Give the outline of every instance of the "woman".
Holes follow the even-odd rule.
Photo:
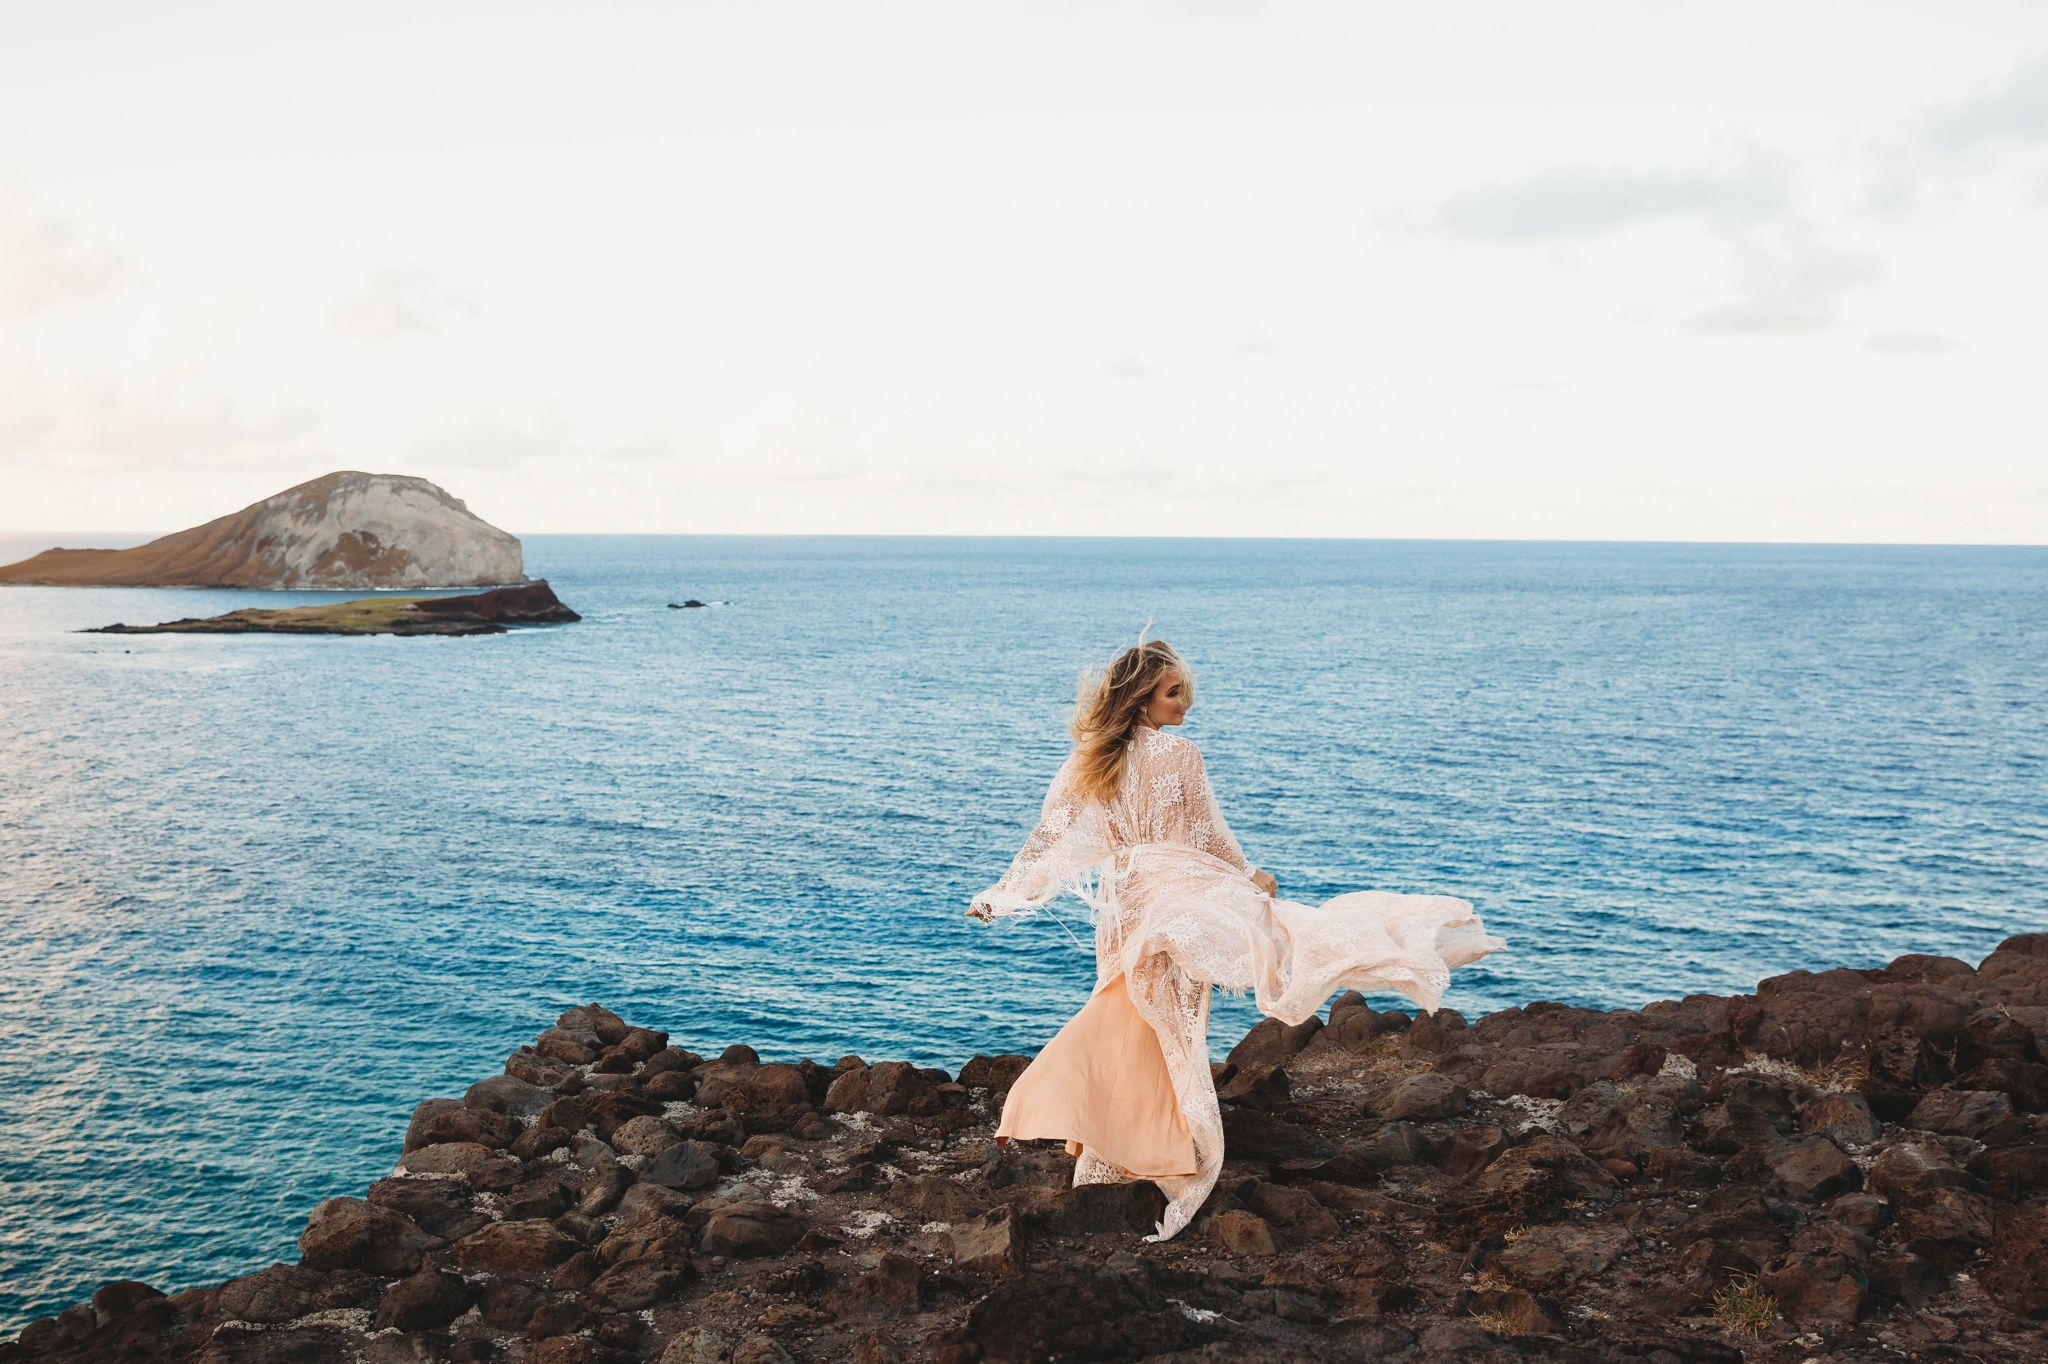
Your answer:
[[[1006,1103],[996,1140],[1059,1138],[1076,1157],[1075,1184],[1151,1179],[1170,1200],[1154,1240],[1170,1239],[1193,1218],[1217,1180],[1224,1157],[1223,1129],[1206,1046],[1211,986],[1252,990],[1259,1010],[1292,1025],[1305,1021],[1337,989],[1398,990],[1432,1012],[1448,984],[1448,971],[1506,945],[1486,934],[1467,901],[1446,897],[1354,892],[1314,908],[1277,899],[1275,878],[1249,864],[1222,817],[1195,744],[1165,732],[1182,722],[1194,698],[1194,677],[1169,644],[1156,640],[1127,650],[1098,678],[1084,677],[1073,725],[1074,751],[1052,781],[1038,825],[1002,880],[975,898],[968,913],[985,921],[1032,912],[1071,889],[1096,912],[1097,985],[1090,1000],[1017,1079]]]

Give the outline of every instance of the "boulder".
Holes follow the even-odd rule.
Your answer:
[[[1306,1190],[1259,1182],[1247,1200],[1251,1211],[1267,1222],[1269,1228],[1280,1228],[1281,1238],[1290,1248],[1311,1242],[1337,1239],[1341,1230],[1335,1218],[1311,1193]]]
[[[1466,1110],[1466,1089],[1446,1076],[1433,1071],[1407,1077],[1395,1083],[1374,1105],[1375,1114],[1384,1122],[1426,1122],[1454,1116]]]
[[[2013,1108],[2010,1097],[2005,1093],[1993,1091],[1940,1090],[1928,1094],[1916,1105],[1903,1125],[1918,1130],[1978,1139],[1997,1124],[2012,1116]]]
[[[450,1100],[427,1100],[416,1108],[405,1139],[406,1152],[429,1145],[453,1143],[474,1143],[493,1150],[509,1146],[525,1129],[519,1118]]]
[[[538,1086],[506,1074],[489,1078],[470,1087],[463,1098],[465,1106],[516,1117],[537,1115],[557,1099],[551,1088]]]
[[[1776,1300],[1780,1313],[1797,1327],[1844,1326],[1855,1323],[1868,1302],[1868,1282],[1859,1265],[1840,1255],[1815,1255],[1793,1254],[1766,1271],[1759,1279],[1759,1287]]]
[[[676,1190],[695,1190],[709,1187],[717,1181],[720,1167],[716,1149],[707,1143],[696,1141],[680,1141],[663,1149],[641,1172],[641,1182]]]
[[[1270,1257],[1278,1254],[1278,1244],[1268,1221],[1249,1211],[1232,1209],[1220,1212],[1210,1219],[1207,1235],[1218,1254],[1231,1258],[1250,1257]]]
[[[1908,1250],[1948,1269],[1962,1268],[1995,1238],[1994,1204],[1981,1195],[1953,1188],[1932,1188],[1913,1196],[1897,1214],[1894,1238]]]
[[[829,1112],[868,1112],[880,1116],[894,1116],[903,1114],[926,1115],[937,1113],[942,1107],[937,1084],[930,1076],[904,1062],[885,1062],[862,1069],[846,1071],[833,1081],[826,1096],[825,1107]]]
[[[1022,1271],[1024,1267],[1024,1247],[1021,1227],[1013,1205],[1003,1204],[970,1221],[953,1225],[940,1236],[940,1248],[957,1270],[984,1280],[996,1280]]]
[[[306,1267],[277,1264],[255,1274],[227,1282],[220,1290],[219,1309],[227,1318],[261,1324],[273,1324],[293,1320],[310,1312],[315,1294],[326,1286],[326,1276]]]
[[[621,1125],[612,1133],[609,1144],[620,1153],[626,1155],[655,1156],[678,1144],[683,1140],[680,1134],[662,1118],[643,1115],[632,1118]]]
[[[1248,1031],[1227,1056],[1228,1062],[1243,1068],[1258,1066],[1275,1066],[1301,1052],[1324,1026],[1322,1019],[1312,1016],[1300,1024],[1290,1026],[1273,1017],[1265,1018]]]
[[[395,1329],[405,1331],[439,1329],[469,1309],[470,1293],[461,1277],[428,1266],[410,1277],[398,1280],[387,1289],[377,1309],[375,1324],[378,1330]]]
[[[441,1179],[389,1178],[373,1183],[367,1192],[367,1202],[401,1213],[412,1219],[421,1229],[434,1236],[449,1240],[459,1239],[490,1219],[474,1210],[472,1192],[465,1181]]]
[[[696,1280],[696,1272],[688,1258],[678,1255],[649,1255],[616,1264],[605,1270],[591,1285],[588,1291],[593,1299],[616,1311],[636,1312],[670,1299],[690,1286]]]
[[[715,1254],[740,1259],[783,1254],[802,1237],[805,1228],[792,1214],[769,1203],[753,1202],[732,1204],[713,1213],[705,1223],[699,1241],[699,1250],[708,1255]]]
[[[403,1214],[356,1198],[341,1197],[323,1201],[310,1213],[306,1230],[298,1238],[303,1267],[318,1270],[355,1269],[391,1277],[411,1275],[420,1268],[426,1251],[441,1244]]]
[[[1797,1115],[1798,1123],[1803,1130],[1825,1137],[1839,1144],[1867,1145],[1879,1139],[1883,1129],[1876,1120],[1864,1095],[1851,1091],[1822,1094],[1801,1107]]]
[[[1772,1161],[1771,1169],[1779,1184],[1789,1196],[1800,1202],[1810,1203],[1823,1201],[1861,1187],[1862,1173],[1858,1166],[1825,1137],[1816,1137],[1792,1146]]]
[[[482,1228],[454,1244],[450,1252],[451,1263],[466,1269],[500,1272],[527,1272],[549,1268],[565,1261],[582,1249],[581,1243],[544,1220],[498,1222]]]
[[[491,1149],[476,1143],[456,1142],[422,1146],[405,1151],[397,1163],[398,1170],[413,1175],[463,1175],[496,1159]]]
[[[1977,1180],[1963,1169],[1945,1149],[1931,1143],[1904,1142],[1880,1152],[1864,1179],[1867,1189],[1898,1206],[1924,1190],[1943,1188],[1975,1190],[1978,1186]]]

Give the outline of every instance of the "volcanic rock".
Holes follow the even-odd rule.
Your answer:
[[[414,476],[334,472],[282,492],[230,515],[125,551],[54,549],[0,569],[0,582],[65,586],[174,586],[350,590],[502,585],[524,582],[519,539],[485,523],[438,486]]]

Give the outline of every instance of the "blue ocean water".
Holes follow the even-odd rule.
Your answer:
[[[1467,896],[1513,949],[1460,974],[1447,1003],[1470,1015],[1537,998],[1610,1006],[1737,988],[1791,967],[1878,963],[1907,950],[1978,957],[2008,933],[2048,928],[2047,550],[1134,540],[999,540],[533,536],[527,564],[587,616],[579,626],[480,639],[93,636],[76,629],[312,600],[313,594],[0,588],[0,1332],[131,1276],[174,1290],[290,1259],[307,1209],[388,1170],[411,1106],[488,1074],[568,1004],[597,999],[702,1051],[745,1040],[772,1058],[903,1057],[956,1068],[971,1053],[1035,1049],[1085,999],[1093,964],[1055,921],[986,930],[960,910],[1007,865],[1059,760],[1075,671],[1152,627],[1196,662],[1201,694],[1189,722],[1244,846],[1299,901],[1373,887]],[[1212,1039],[1224,1049],[1253,1018],[1244,1002],[1221,1003]],[[671,612],[686,595],[730,605]]]

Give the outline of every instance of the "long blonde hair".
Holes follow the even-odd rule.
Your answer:
[[[1186,688],[1187,699],[1192,703],[1195,677],[1169,643],[1145,640],[1125,651],[1098,674],[1082,673],[1071,731],[1075,742],[1075,775],[1083,796],[1107,805],[1114,800],[1120,789],[1128,746],[1140,725],[1139,712],[1169,673],[1178,673]]]

